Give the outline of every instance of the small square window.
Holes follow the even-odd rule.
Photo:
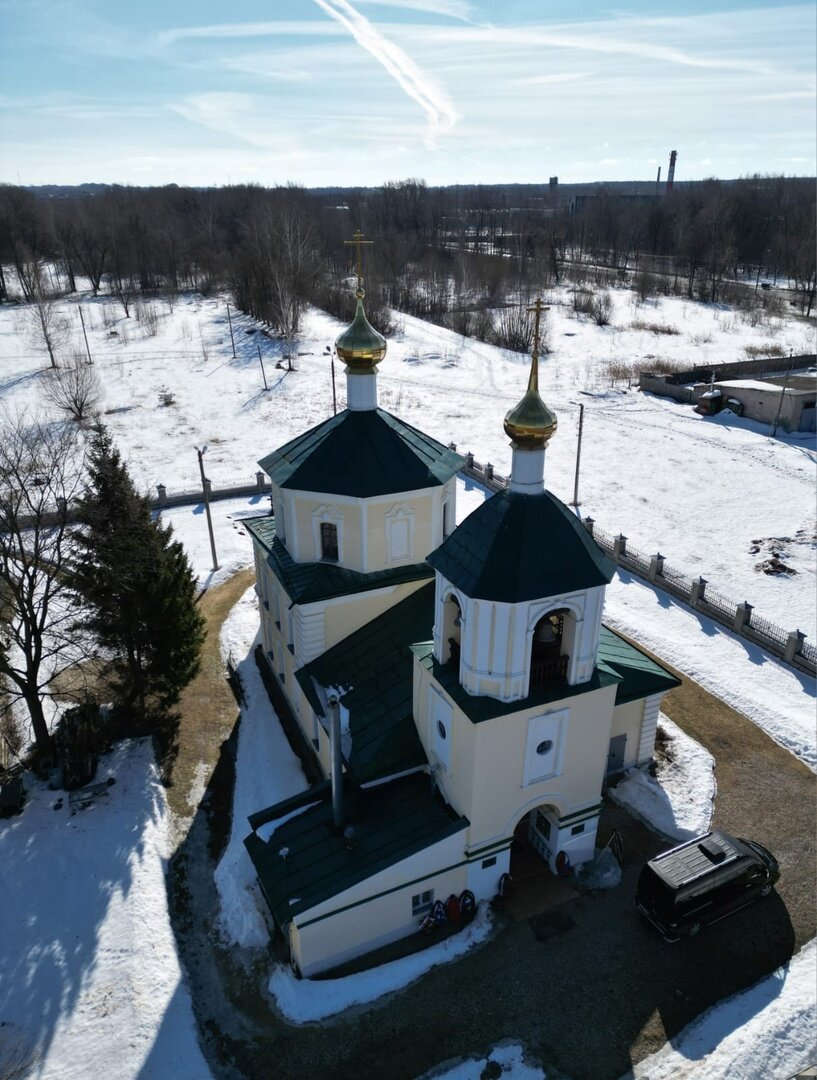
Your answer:
[[[484,859],[481,864],[482,869],[487,869],[496,865],[497,859],[495,856]]]
[[[431,909],[434,903],[434,890],[428,890],[412,896],[412,916],[418,916],[428,913]]]
[[[573,826],[571,830],[571,835],[575,836],[584,833],[585,829],[585,824],[584,823]]]

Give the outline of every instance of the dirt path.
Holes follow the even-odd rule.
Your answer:
[[[435,969],[401,994],[327,1024],[296,1028],[278,1018],[263,988],[271,960],[267,949],[241,950],[224,945],[215,929],[219,903],[212,875],[229,825],[237,710],[226,683],[218,648],[220,624],[253,578],[249,570],[202,598],[209,629],[204,668],[182,703],[182,723],[171,804],[183,821],[168,880],[174,930],[190,987],[205,1052],[216,1078],[309,1078],[413,1080],[446,1059],[486,1054],[494,1044],[509,1037],[522,1042],[536,1058],[576,1080],[615,1080],[714,1003],[771,972],[817,932],[812,894],[816,865],[813,838],[814,774],[743,717],[688,678],[665,699],[664,712],[715,755],[718,786],[715,823],[768,845],[781,860],[782,876],[778,890],[760,907],[742,913],[681,946],[668,946],[637,919],[632,905],[636,878],[642,862],[667,845],[619,808],[606,804],[599,831],[605,835],[613,825],[625,836],[623,885],[605,896],[588,896],[520,924],[500,920],[497,936],[456,963]],[[192,821],[188,795],[204,791]]]
[[[198,604],[207,624],[207,636],[202,650],[201,671],[184,691],[178,706],[180,717],[178,736],[178,752],[172,765],[167,792],[168,802],[174,818],[175,848],[183,842],[202,796],[211,783],[222,744],[229,736],[236,722],[238,711],[235,699],[227,683],[220,648],[220,632],[222,624],[232,608],[254,581],[254,570],[247,569],[239,572],[222,584],[205,592]]]

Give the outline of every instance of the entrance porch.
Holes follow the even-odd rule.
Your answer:
[[[522,818],[515,829],[511,850],[509,871],[514,883],[514,889],[506,904],[506,909],[515,921],[524,921],[548,911],[570,900],[577,898],[578,894],[569,879],[557,877],[550,869],[545,860],[532,844],[530,837],[530,817],[537,812],[533,810]]]

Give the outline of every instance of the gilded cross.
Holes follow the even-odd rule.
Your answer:
[[[549,306],[544,305],[540,296],[536,298],[532,307],[527,308],[528,312],[535,313],[533,349],[533,353],[538,359],[540,347],[540,321],[542,313],[550,310]]]
[[[356,271],[358,282],[358,289],[362,289],[362,282],[363,278],[362,269],[362,261],[361,246],[373,246],[373,241],[364,239],[364,234],[358,229],[353,235],[353,239],[343,241],[347,245],[354,245],[356,249]]]

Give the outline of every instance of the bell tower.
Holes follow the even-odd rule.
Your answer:
[[[459,685],[470,695],[492,697],[504,702],[521,701],[539,690],[587,684],[596,668],[605,588],[613,576],[614,566],[566,506],[544,487],[545,449],[557,429],[557,419],[539,395],[538,376],[541,314],[546,310],[539,297],[530,310],[535,316],[533,349],[527,390],[518,405],[507,413],[503,426],[511,440],[513,459],[510,487],[481,504],[428,559],[436,572],[434,655],[437,662],[457,669]]]

